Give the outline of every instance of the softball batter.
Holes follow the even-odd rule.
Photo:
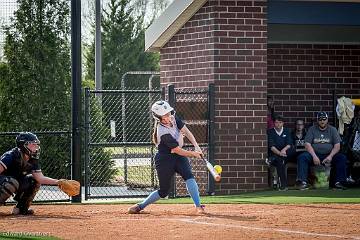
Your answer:
[[[152,106],[152,113],[155,120],[156,119],[153,136],[153,141],[157,147],[158,151],[155,157],[155,165],[157,172],[159,181],[160,189],[153,192],[142,202],[134,205],[128,209],[128,213],[132,214],[139,213],[148,205],[155,202],[161,198],[165,198],[169,193],[171,181],[174,174],[178,173],[185,181],[187,189],[195,205],[197,213],[201,214],[205,213],[203,204],[201,205],[200,200],[198,186],[192,173],[188,157],[201,159],[202,152],[194,136],[180,119],[176,117],[174,109],[165,101],[157,101]],[[182,148],[183,144],[183,136],[186,136],[190,142],[194,145],[196,151],[188,151]]]

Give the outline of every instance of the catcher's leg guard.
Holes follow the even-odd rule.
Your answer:
[[[14,178],[6,176],[0,176],[0,205],[3,205],[7,199],[17,192],[19,187],[19,182]]]
[[[18,203],[17,202],[16,208],[18,208],[20,214],[29,214],[28,210],[34,198],[40,187],[40,184],[31,176],[33,175],[28,175],[24,177],[20,183],[20,187],[18,192],[14,198]]]

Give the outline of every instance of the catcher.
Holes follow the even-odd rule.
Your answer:
[[[16,147],[2,155],[0,159],[0,205],[3,205],[7,199],[14,195],[15,195],[14,199],[17,203],[12,212],[13,215],[30,215],[35,214],[33,210],[29,208],[41,184],[48,185],[58,185],[65,193],[68,189],[72,190],[66,193],[71,196],[79,195],[80,185],[77,181],[61,179],[59,180],[44,176],[39,165],[40,147],[40,142],[36,135],[29,132],[21,132],[16,138]]]

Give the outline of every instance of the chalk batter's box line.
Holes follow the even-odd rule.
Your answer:
[[[291,234],[298,235],[303,235],[321,237],[328,237],[342,239],[349,239],[360,240],[360,236],[350,236],[334,234],[322,233],[317,233],[302,231],[275,228],[265,227],[253,227],[244,225],[234,224],[226,224],[206,222],[202,220],[209,219],[214,219],[217,217],[208,218],[201,216],[193,218],[189,217],[189,218],[146,218],[141,217],[135,218],[123,218],[117,220],[132,221],[163,221],[161,220],[168,221],[176,221],[185,223],[196,224],[215,227],[228,228],[238,228],[247,230],[251,230],[267,232],[271,231],[274,232]]]
[[[224,227],[231,228],[239,228],[249,230],[264,231],[268,232],[268,231],[284,233],[300,235],[304,235],[322,237],[329,237],[343,239],[349,239],[360,240],[360,236],[350,236],[334,234],[320,233],[315,233],[302,231],[298,231],[285,229],[281,229],[265,227],[254,227],[241,225],[223,224],[206,222],[202,222],[198,221],[195,219],[179,219],[180,221],[187,222],[192,224],[196,224],[212,226],[216,226],[224,228]]]

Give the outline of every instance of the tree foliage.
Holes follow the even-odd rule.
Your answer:
[[[68,0],[18,0],[18,7],[10,24],[6,29],[6,36],[4,50],[5,62],[0,65],[1,78],[0,91],[0,131],[35,131],[69,129],[71,120],[70,92],[71,88],[70,69],[70,56],[69,39],[70,13]],[[39,138],[42,143],[42,150],[41,159],[43,171],[53,177],[68,177],[70,172],[69,155],[70,146],[69,135],[62,137],[43,135],[39,134]],[[9,142],[3,142],[0,148],[9,150],[14,144],[14,138]]]
[[[122,88],[120,84],[122,75],[129,71],[143,70],[150,71],[155,71],[159,69],[159,55],[154,53],[145,53],[144,48],[145,34],[144,17],[139,17],[139,13],[144,11],[144,7],[141,8],[141,1],[135,1],[136,4],[129,0],[110,0],[104,8],[102,16],[102,57],[103,89],[117,89]],[[86,53],[86,79],[95,79],[94,74],[94,62],[95,48],[93,42]]]
[[[101,19],[102,35],[102,89],[120,89],[122,75],[129,71],[155,71],[159,69],[159,54],[144,53],[145,29],[147,26],[145,15],[147,7],[149,1],[138,0],[134,1],[128,0],[109,0],[104,6]],[[103,95],[101,103],[95,101],[92,106],[93,114],[97,116],[91,123],[91,127],[93,135],[97,132],[102,133],[106,133],[110,120],[116,120],[116,132],[122,132],[122,114],[121,101],[116,101],[110,96]],[[145,109],[140,109],[139,101],[134,101],[133,96],[127,96],[126,100],[127,104],[126,119],[126,132],[130,132],[135,136],[148,137],[148,124],[147,119],[140,123],[147,126],[145,132],[138,121],[135,126],[130,116],[132,113],[141,112],[147,112],[147,104]],[[98,185],[107,181],[99,177],[110,176],[105,178],[110,180],[114,173],[114,168],[103,169],[102,165],[97,163],[101,162],[102,156],[96,153],[99,149],[94,148],[90,154],[94,157],[90,172],[94,173],[91,177],[91,182]],[[93,42],[86,50],[85,57],[86,61],[85,66],[86,71],[85,78],[88,81],[95,81],[95,43]],[[126,88],[143,88],[148,86],[147,80],[143,77],[132,77],[131,81],[127,81]],[[103,137],[102,141],[112,141],[106,138],[111,134],[96,134]],[[122,133],[112,140],[120,141],[124,141]],[[162,3],[166,0],[155,0],[153,1]],[[104,157],[108,154],[103,150]],[[129,136],[127,141],[132,141]],[[156,14],[159,8],[157,4]],[[145,94],[144,98],[149,98]],[[113,166],[110,161],[109,166]]]
[[[1,96],[0,111],[5,113],[0,120],[0,130],[5,131],[10,131],[16,129],[57,129],[70,126],[70,88],[71,90],[70,71],[69,28],[69,10],[68,1],[64,0],[57,1],[47,0],[31,0],[33,1],[20,0],[18,9],[15,13],[15,17],[11,24],[6,31],[6,39],[4,52],[8,67],[7,75],[2,81],[0,92]]]

